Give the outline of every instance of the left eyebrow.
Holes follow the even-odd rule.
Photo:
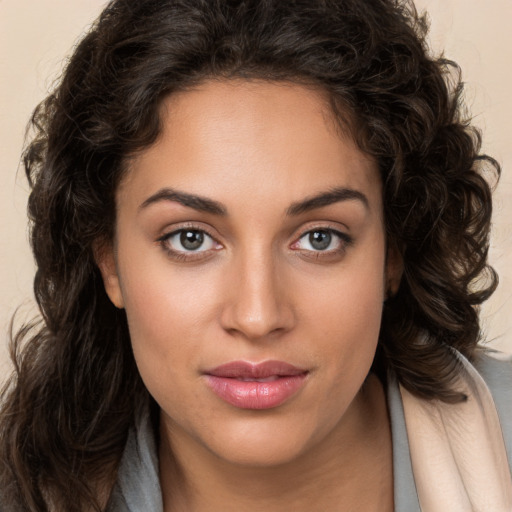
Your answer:
[[[292,204],[286,211],[287,215],[292,216],[296,216],[309,211],[343,201],[353,201],[353,200],[361,202],[368,211],[369,207],[369,202],[367,197],[361,192],[357,190],[341,187],[337,187],[326,192],[322,192],[316,195]]]

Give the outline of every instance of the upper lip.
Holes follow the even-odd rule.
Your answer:
[[[205,374],[217,377],[232,378],[248,378],[261,379],[276,376],[293,376],[305,374],[307,370],[302,369],[286,362],[274,360],[264,361],[265,362],[255,363],[244,361],[234,361],[226,363],[206,371]]]

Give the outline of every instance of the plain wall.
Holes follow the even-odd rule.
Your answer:
[[[34,107],[50,90],[73,46],[105,5],[104,0],[0,0],[0,227],[0,377],[8,370],[7,353],[8,326],[13,313],[20,305],[19,319],[29,319],[35,312],[32,295],[34,267],[28,241],[26,222],[26,203],[28,188],[20,162],[26,124]],[[436,54],[445,48],[445,55],[461,64],[466,85],[466,100],[473,114],[475,124],[484,131],[484,150],[498,159],[503,168],[503,175],[497,191],[491,253],[491,261],[500,274],[500,288],[483,309],[484,331],[492,346],[512,353],[512,145],[510,141],[512,106],[512,96],[509,90],[512,79],[511,53],[512,43],[512,0],[417,0],[419,10],[428,9],[431,20],[431,42]]]

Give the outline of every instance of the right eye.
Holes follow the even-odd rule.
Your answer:
[[[158,239],[162,246],[172,255],[187,257],[187,255],[202,253],[218,248],[219,244],[207,233],[204,230],[188,228],[183,228],[167,234]]]

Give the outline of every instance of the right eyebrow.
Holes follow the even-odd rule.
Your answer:
[[[216,215],[224,216],[227,215],[227,210],[224,205],[211,199],[197,195],[184,192],[169,188],[163,188],[158,191],[145,200],[139,207],[139,210],[143,209],[153,204],[163,201],[167,201],[176,202],[190,208],[200,211]]]

